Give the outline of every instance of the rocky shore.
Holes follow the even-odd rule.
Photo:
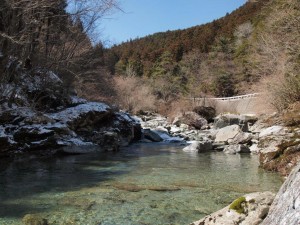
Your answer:
[[[152,141],[169,141],[174,139],[178,141],[185,141],[187,146],[183,147],[183,151],[188,152],[200,153],[210,151],[221,151],[225,154],[259,154],[260,167],[271,171],[278,172],[283,176],[291,175],[286,180],[276,197],[274,193],[269,192],[248,194],[237,199],[228,206],[193,223],[190,225],[227,224],[241,224],[245,225],[262,224],[299,224],[300,220],[299,206],[300,196],[299,182],[300,176],[300,164],[297,165],[300,159],[299,155],[300,149],[300,129],[296,126],[286,126],[283,124],[270,125],[270,118],[276,117],[276,114],[259,118],[254,115],[241,115],[225,114],[215,117],[213,122],[209,123],[203,116],[190,112],[185,115],[181,115],[170,122],[164,117],[157,115],[150,115],[142,117],[141,125],[146,129],[145,137]],[[158,138],[148,138],[154,136]]]
[[[94,102],[89,102],[76,96],[65,93],[63,83],[54,73],[45,71],[37,74],[31,73],[21,73],[20,83],[12,83],[6,84],[6,91],[0,106],[0,157],[14,156],[28,152],[37,152],[47,155],[54,154],[58,152],[69,154],[79,154],[102,150],[107,151],[117,151],[120,146],[127,145],[133,141],[140,139],[141,135],[141,128],[139,122],[128,114],[117,110],[104,103]]]
[[[221,151],[227,154],[247,153],[259,155],[260,166],[265,169],[277,172],[284,176],[288,175],[300,159],[300,128],[296,127],[291,127],[283,125],[271,125],[267,121],[273,116],[264,116],[260,118],[254,115],[245,115],[223,114],[214,117],[213,122],[209,122],[201,115],[192,112],[188,112],[175,118],[172,122],[165,117],[151,113],[136,119],[140,121],[143,128],[144,140],[159,142],[159,141],[172,142],[180,141],[185,142],[187,146],[183,148],[183,151],[200,153],[210,151]]]

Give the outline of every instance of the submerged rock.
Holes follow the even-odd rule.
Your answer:
[[[190,152],[204,152],[209,151],[213,149],[212,141],[208,141],[208,140],[206,141],[194,141],[188,146],[183,149],[183,151]]]
[[[48,221],[47,220],[43,218],[38,215],[34,214],[27,214],[23,217],[22,221],[24,225],[49,225]]]
[[[121,190],[132,192],[138,192],[147,190],[161,192],[166,192],[177,191],[182,190],[178,187],[174,186],[164,186],[146,185],[139,185],[128,183],[117,183],[113,184],[113,187],[118,189]]]
[[[236,145],[230,145],[225,147],[223,151],[224,153],[229,154],[245,153],[250,153],[250,151],[249,147],[248,147],[245,145],[238,144]]]

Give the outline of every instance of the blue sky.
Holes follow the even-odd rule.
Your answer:
[[[101,39],[107,40],[109,45],[113,44],[117,44],[130,39],[141,37],[158,32],[170,30],[182,29],[212,21],[223,16],[244,4],[248,0],[119,0],[120,6],[124,12],[118,11],[108,17],[103,19],[98,29],[101,33]]]

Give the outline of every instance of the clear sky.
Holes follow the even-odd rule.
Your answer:
[[[109,17],[103,19],[98,29],[101,30],[101,39],[108,40],[109,41],[108,45],[121,43],[121,42],[136,38],[141,37],[158,32],[170,30],[182,29],[212,21],[223,16],[244,4],[248,0],[119,0],[121,9],[125,12],[117,11]]]

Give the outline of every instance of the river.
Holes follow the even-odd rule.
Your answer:
[[[68,225],[72,224],[85,225],[175,225],[188,224],[231,203],[234,199],[246,193],[261,191],[270,191],[277,192],[283,180],[276,174],[264,171],[258,168],[258,156],[247,154],[228,155],[221,152],[214,152],[197,154],[182,152],[182,146],[161,144],[136,144],[116,152],[102,152],[85,155],[51,157],[40,157],[30,156],[17,158],[10,161],[6,159],[0,160],[0,225],[13,224],[22,224],[22,218],[27,214],[33,214],[47,220],[49,225]]]

